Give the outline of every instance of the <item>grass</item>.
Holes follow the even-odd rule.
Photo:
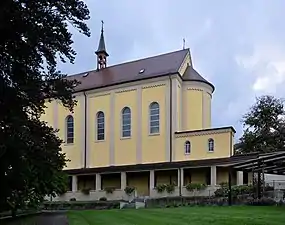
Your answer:
[[[258,206],[235,206],[233,207],[190,207],[170,208],[148,209],[141,209],[137,210],[133,209],[118,210],[84,211],[72,211],[68,212],[69,225],[284,225],[285,221],[285,208]]]

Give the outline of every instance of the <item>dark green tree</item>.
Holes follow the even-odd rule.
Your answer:
[[[284,150],[285,138],[285,119],[284,101],[273,96],[266,95],[256,98],[256,103],[250,108],[249,112],[244,115],[242,120],[244,128],[244,132],[238,143],[235,146],[236,154],[248,153],[253,152],[266,153],[276,151],[280,151]]]
[[[66,80],[66,75],[57,70],[57,60],[74,63],[75,52],[72,48],[72,35],[69,30],[68,26],[75,28],[85,35],[90,36],[89,30],[85,22],[89,19],[89,10],[82,0],[65,0],[61,1],[47,0],[0,0],[0,7],[0,140],[0,179],[1,183],[0,200],[0,211],[9,209],[14,211],[28,204],[36,205],[42,201],[45,195],[64,192],[66,179],[62,170],[66,163],[65,155],[61,150],[60,146],[62,142],[57,136],[55,131],[45,123],[40,121],[40,117],[45,109],[45,102],[54,99],[58,100],[72,111],[76,103],[72,97],[73,88],[79,83],[75,80]]]

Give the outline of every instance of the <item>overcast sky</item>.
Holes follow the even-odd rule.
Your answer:
[[[92,32],[90,39],[74,31],[74,49],[78,52],[74,65],[66,64],[59,67],[63,72],[71,74],[82,72],[96,68],[96,59],[94,52],[98,46],[98,41],[100,33],[101,19],[105,21],[105,35],[106,47],[109,54],[109,64],[114,64],[182,49],[182,39],[186,38],[186,47],[190,47],[194,68],[203,76],[214,84],[216,88],[213,98],[212,117],[212,127],[233,125],[237,131],[237,137],[241,135],[242,129],[240,121],[241,117],[253,103],[256,96],[264,94],[272,94],[283,98],[285,91],[285,0],[173,0],[110,0],[106,1],[92,0],[85,0],[91,13],[91,19],[87,22]]]

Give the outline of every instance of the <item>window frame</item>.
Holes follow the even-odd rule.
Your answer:
[[[96,141],[105,141],[105,113],[102,111],[98,111],[96,115],[96,138],[95,136]],[[103,128],[99,128],[99,124],[103,124]],[[99,139],[100,135],[104,135],[103,136],[102,140],[100,137]],[[103,119],[103,122],[99,122],[100,119]],[[103,132],[99,132],[99,130],[103,130]],[[102,115],[102,117],[100,117],[98,116]]]
[[[68,115],[68,117],[67,115],[65,121],[66,131],[65,136],[66,144],[74,144],[74,117],[72,115]],[[72,132],[69,131],[69,128],[73,128],[72,129]],[[70,124],[72,124],[72,126],[70,127]],[[68,120],[71,119],[71,121]],[[70,135],[71,134],[73,135]]]
[[[121,110],[121,138],[124,139],[131,138],[132,134],[132,111],[130,107],[126,106]],[[124,116],[128,116],[127,120],[129,120],[129,123],[127,124],[125,124],[126,117],[125,119]],[[124,129],[124,126],[128,126],[131,128],[127,129]],[[126,132],[128,132],[128,135],[123,134]],[[124,112],[125,110],[129,110],[129,112]]]
[[[215,143],[213,138],[209,138],[208,141],[208,152],[210,152],[210,153],[214,152],[215,146],[214,147]]]
[[[188,140],[186,140],[184,144],[184,153],[187,155],[191,154],[191,142]],[[188,153],[187,148],[188,146],[189,151]]]
[[[160,134],[160,104],[158,102],[154,101],[149,104],[149,135],[156,135]],[[158,122],[158,124],[159,125],[155,126],[151,124],[153,122]],[[158,116],[158,120],[154,120],[151,118],[155,116]],[[152,114],[152,111],[156,111],[154,110],[158,110],[158,113],[154,114]],[[156,132],[151,130],[153,129],[151,128],[158,128],[158,130]],[[155,105],[159,106],[156,108],[151,108]]]

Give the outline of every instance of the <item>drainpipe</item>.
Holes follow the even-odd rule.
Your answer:
[[[84,168],[88,167],[87,166],[87,101],[88,103],[87,98],[86,92],[82,93],[84,94],[84,107],[85,105],[84,110]]]
[[[170,156],[169,158],[171,163],[172,161],[172,81],[171,76],[169,76],[170,84],[170,109],[169,118],[170,126],[169,135],[170,151]]]
[[[181,170],[182,172],[181,168],[177,169],[179,170],[179,194],[180,198],[182,195],[182,184],[181,179],[182,175],[181,177]]]

